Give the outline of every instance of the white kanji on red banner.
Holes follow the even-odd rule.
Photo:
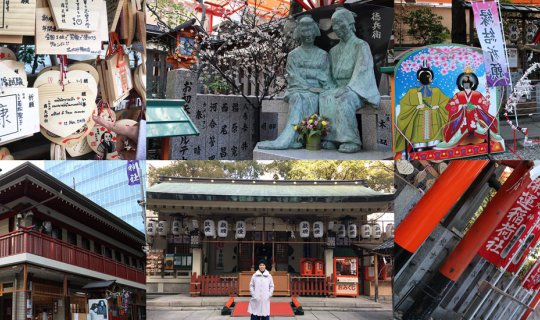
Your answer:
[[[509,266],[508,271],[515,272],[519,267],[528,253],[531,246],[535,246],[540,235],[538,224],[532,232],[530,231],[536,223],[538,215],[538,208],[540,197],[540,178],[529,183],[529,184],[493,232],[478,253],[490,262],[499,267],[504,267]],[[519,257],[516,256],[516,252],[526,243],[528,237],[529,239],[527,248],[521,248],[518,253]],[[534,239],[530,239],[530,235],[534,235]],[[510,266],[510,260],[515,261]]]

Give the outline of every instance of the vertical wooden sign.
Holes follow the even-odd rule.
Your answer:
[[[39,131],[39,118],[38,113],[39,107],[38,94],[38,90],[33,88],[4,88],[0,90],[0,146],[11,141],[30,136],[34,133]]]

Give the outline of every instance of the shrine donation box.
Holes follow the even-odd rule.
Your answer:
[[[274,291],[273,296],[290,296],[290,277],[288,272],[282,271],[275,271],[271,273],[274,284]],[[250,296],[250,292],[249,285],[254,272],[248,271],[246,272],[241,272],[239,275],[239,284],[238,282],[239,290],[239,296]]]
[[[334,273],[336,281],[335,286],[335,296],[358,296],[359,292],[358,281],[358,257],[334,257]]]

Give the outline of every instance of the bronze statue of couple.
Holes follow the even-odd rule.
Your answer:
[[[364,105],[369,104],[375,107],[379,107],[380,97],[373,69],[373,58],[368,44],[355,35],[355,13],[341,7],[336,9],[331,19],[333,30],[340,41],[328,53],[314,45],[315,38],[321,35],[319,27],[311,16],[302,16],[299,20],[295,29],[293,37],[301,45],[289,53],[286,68],[288,84],[286,94],[284,98],[289,104],[289,114],[287,123],[283,131],[276,140],[259,142],[259,149],[297,149],[302,148],[302,144],[298,141],[298,133],[294,131],[294,126],[316,112],[330,120],[331,130],[322,140],[322,149],[336,149],[340,152],[349,153],[359,152],[361,148],[361,141],[355,112]]]

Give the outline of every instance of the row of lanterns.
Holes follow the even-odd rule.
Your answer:
[[[206,219],[203,224],[203,232],[206,237],[217,237],[226,238],[228,234],[228,222],[225,220],[219,220],[216,225],[214,220]],[[355,224],[337,224],[332,221],[328,225],[328,229],[336,232],[337,238],[356,238],[358,235],[358,226]],[[148,236],[155,236],[156,232],[160,236],[166,236],[168,233],[168,221],[162,220],[160,221],[148,220],[146,231]],[[361,238],[366,239],[371,238],[376,239],[380,239],[382,235],[382,227],[378,224],[365,224],[360,226],[360,234]],[[246,235],[246,221],[237,221],[236,226],[235,239],[243,239]],[[324,234],[323,227],[324,225],[322,221],[317,221],[313,223],[312,232],[314,238],[322,238]],[[309,238],[311,224],[307,221],[302,221],[299,225],[300,238]],[[178,220],[173,220],[171,228],[172,235],[180,235],[182,230],[182,223]],[[387,239],[394,236],[394,227],[392,223],[388,223],[385,231]],[[193,219],[193,228],[198,229],[198,222]]]

